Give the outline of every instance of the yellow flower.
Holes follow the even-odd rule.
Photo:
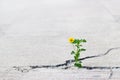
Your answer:
[[[71,43],[73,43],[75,39],[72,37],[71,37],[67,40]]]

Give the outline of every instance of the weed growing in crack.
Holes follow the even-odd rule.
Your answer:
[[[81,52],[84,51],[85,51],[87,50],[82,47],[82,43],[85,43],[87,41],[84,39],[76,39],[71,37],[70,39],[69,37],[69,42],[72,44],[74,49],[71,53],[71,55],[74,55],[74,59],[75,61],[74,66],[80,68],[82,68],[82,64],[80,63],[83,63],[79,60]]]

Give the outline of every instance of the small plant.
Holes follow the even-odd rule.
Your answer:
[[[74,54],[74,59],[75,61],[74,66],[78,67],[79,68],[83,67],[82,66],[81,62],[82,63],[80,60],[79,60],[81,52],[84,51],[86,51],[86,49],[82,48],[82,43],[85,43],[87,41],[84,39],[75,39],[71,37],[70,39],[69,37],[69,42],[72,44],[74,49],[71,53],[73,56]]]

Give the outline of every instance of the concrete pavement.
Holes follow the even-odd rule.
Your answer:
[[[0,3],[0,61],[1,67],[16,66],[42,65],[45,65],[62,63],[66,60],[74,58],[70,55],[70,51],[72,50],[72,46],[67,42],[67,39],[72,36],[72,37],[79,38],[83,38],[87,39],[87,43],[84,46],[86,47],[87,51],[81,54],[81,57],[83,57],[101,54],[105,53],[108,49],[113,48],[120,47],[120,15],[119,0],[64,0],[12,0],[1,0]],[[120,52],[119,54],[120,49],[115,49],[117,50],[112,50],[110,53],[105,56],[100,57],[86,60],[83,61],[83,65],[88,66],[120,66],[120,58],[119,60]]]

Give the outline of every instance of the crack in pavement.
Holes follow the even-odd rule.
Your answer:
[[[111,67],[110,70],[110,74],[108,79],[111,79],[113,75],[113,72]]]
[[[21,65],[21,68],[19,65],[18,67],[16,66],[12,67],[15,69],[22,72],[27,72],[32,69],[41,68],[56,68],[63,67],[60,69],[67,69],[71,67],[69,65],[75,62],[76,61],[72,59],[70,60],[66,60],[65,63],[53,65],[39,65],[33,66],[29,66],[29,69],[23,67],[23,69]],[[92,56],[88,56],[80,59],[78,60],[84,60],[92,58],[101,57],[106,55],[112,51],[113,50],[120,49],[120,47],[115,47],[117,48],[112,48],[108,49],[105,53]],[[94,67],[86,66],[81,67],[89,70],[94,69],[120,69],[120,67],[110,67],[102,66],[103,67],[99,66],[95,67],[97,66]],[[110,76],[110,78],[109,76],[110,79],[113,74],[111,71]]]
[[[107,55],[107,54],[113,50],[120,49],[120,47],[115,47],[117,48],[112,48],[108,49],[105,53],[92,56],[88,56],[80,59],[78,60],[83,60],[91,58],[99,57]],[[67,60],[66,63],[76,62],[75,61],[75,60]]]

